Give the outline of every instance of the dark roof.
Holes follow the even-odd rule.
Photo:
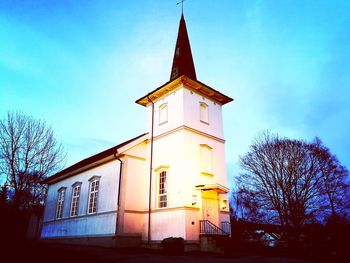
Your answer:
[[[161,86],[146,95],[135,101],[138,104],[145,106],[149,104],[151,100],[155,101],[154,100],[159,98],[168,92],[174,87],[178,86],[179,82],[190,84],[193,89],[205,96],[206,96],[223,105],[233,100],[233,99],[208,86],[197,80],[193,59],[189,40],[187,31],[186,24],[183,14],[182,13],[180,21],[177,40],[174,55],[171,73],[170,80]]]
[[[171,73],[170,77],[170,81],[171,81],[183,75],[184,75],[196,81],[196,75],[191,49],[189,40],[185,20],[183,14],[181,16],[179,27],[177,40],[174,55]]]
[[[120,144],[110,148],[95,155],[89,157],[79,162],[72,165],[72,166],[68,167],[53,175],[47,178],[42,183],[49,184],[51,183],[60,177],[66,174],[74,171],[87,165],[112,155],[116,153],[118,149],[128,144],[133,141],[138,139],[147,134],[148,133],[144,133],[144,134],[138,136],[131,139]]]

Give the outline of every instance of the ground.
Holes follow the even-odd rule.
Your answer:
[[[0,261],[4,262],[48,262],[46,263],[63,262],[97,262],[138,263],[147,262],[151,263],[194,262],[207,263],[211,262],[220,263],[280,263],[309,263],[313,262],[299,259],[293,259],[277,257],[257,256],[232,256],[228,257],[213,254],[195,253],[186,253],[182,255],[164,255],[161,251],[137,250],[120,250],[118,251],[114,249],[94,247],[76,246],[72,246],[52,244],[30,243],[26,242],[21,244],[11,245],[5,249],[5,258],[12,261]],[[0,254],[4,260],[3,253]]]

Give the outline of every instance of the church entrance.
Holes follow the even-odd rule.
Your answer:
[[[219,225],[219,203],[217,191],[213,190],[202,190],[202,206],[203,220],[209,220],[209,221],[217,226]]]

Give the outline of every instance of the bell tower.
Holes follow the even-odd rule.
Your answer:
[[[224,138],[222,112],[222,106],[234,100],[229,97],[201,82],[197,78],[185,21],[182,13],[180,20],[170,77],[169,81],[137,100],[135,102],[147,108],[147,130],[150,136],[149,143],[151,180],[150,185],[150,225],[152,240],[159,240],[171,236],[177,236],[192,240],[199,240],[199,222],[205,220],[219,227],[222,222],[229,221],[228,193],[224,144]],[[157,227],[163,224],[167,224],[170,219],[177,224],[165,231]]]

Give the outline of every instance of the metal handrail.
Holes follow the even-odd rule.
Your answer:
[[[225,231],[208,220],[200,220],[200,234],[206,234],[223,235],[229,235],[227,236],[231,235]]]
[[[223,221],[222,223],[221,221],[221,227],[225,233],[229,234],[230,237],[231,235],[231,223],[227,221]]]

